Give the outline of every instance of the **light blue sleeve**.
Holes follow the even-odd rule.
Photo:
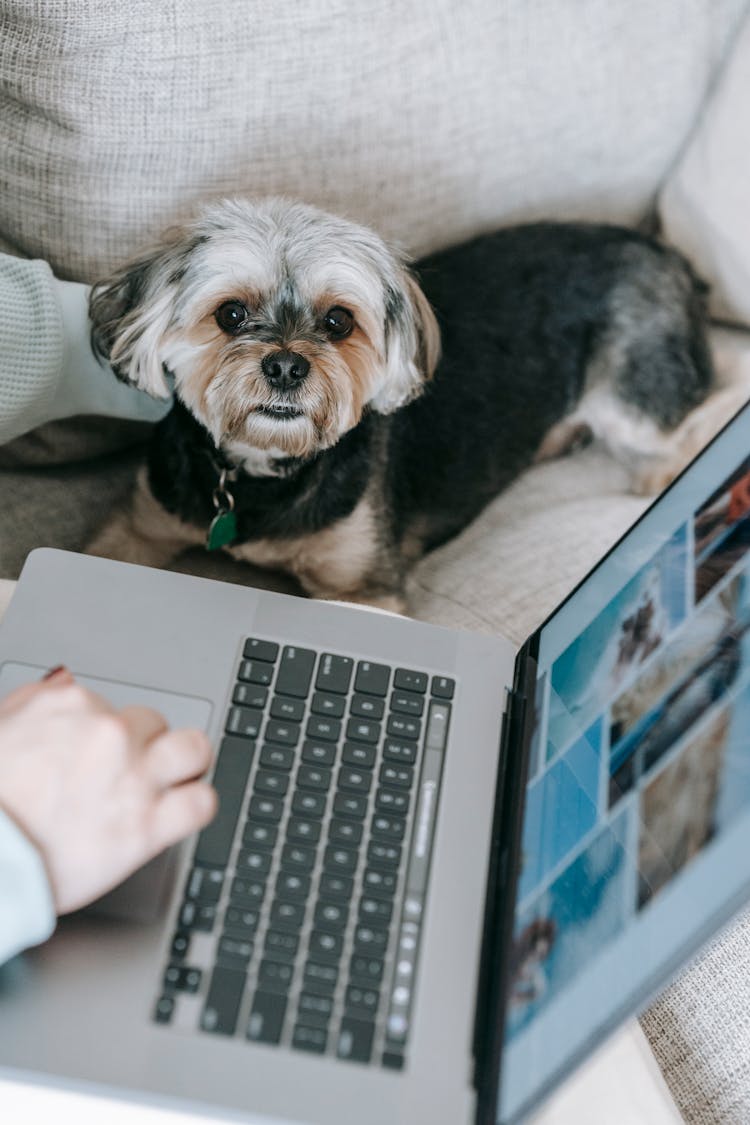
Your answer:
[[[171,403],[153,399],[119,381],[108,366],[100,364],[91,350],[87,285],[57,280],[46,262],[24,260],[0,253],[0,445],[46,422],[80,414],[99,415],[154,422],[166,415]]]
[[[7,815],[0,811],[0,964],[24,949],[46,940],[54,931],[56,920],[50,888],[44,865],[38,852],[25,835]]]

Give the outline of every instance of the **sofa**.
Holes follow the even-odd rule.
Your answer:
[[[215,8],[190,1],[4,0],[0,16],[0,250],[48,260],[59,277],[92,283],[206,198],[283,192],[370,224],[414,257],[482,231],[534,218],[607,220],[657,230],[688,254],[712,285],[716,354],[724,370],[750,365],[750,225],[744,205],[748,186],[746,122],[736,108],[750,73],[748,0],[563,0],[472,0],[266,5],[249,0]],[[537,466],[489,506],[471,528],[417,565],[409,582],[410,611],[418,618],[461,628],[495,631],[521,642],[641,513],[649,501],[628,493],[624,472],[594,447],[560,461]],[[750,916],[741,916],[642,1014],[642,1024],[681,1113],[691,1125],[746,1124],[750,1115]],[[143,426],[83,418],[46,427],[0,450],[0,578],[16,577],[30,548],[43,544],[79,550],[127,488],[142,457]],[[175,564],[181,570],[292,591],[290,580],[193,551]]]

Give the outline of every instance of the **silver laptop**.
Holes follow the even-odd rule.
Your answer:
[[[202,726],[215,742],[220,813],[202,834],[154,862],[93,907],[61,922],[53,938],[0,971],[0,1069],[16,1077],[103,1088],[134,1098],[250,1122],[382,1125],[505,1123],[520,1120],[622,1019],[639,1008],[750,894],[750,540],[750,468],[747,407],[519,651],[503,639],[450,631],[403,619],[49,550],[32,553],[0,631],[0,695],[61,662],[116,704],[140,702],[157,707],[175,724]]]

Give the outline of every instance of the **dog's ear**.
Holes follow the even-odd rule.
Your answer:
[[[404,267],[397,284],[388,286],[385,305],[385,380],[371,402],[372,409],[384,414],[393,412],[420,393],[426,381],[432,377],[440,355],[440,333],[432,308],[414,277]]]
[[[164,244],[126,264],[115,274],[93,286],[89,301],[92,348],[97,356],[108,361],[117,377],[157,398],[167,398],[170,393],[165,377],[162,355],[164,341],[174,312],[177,284],[180,275],[174,246]]]

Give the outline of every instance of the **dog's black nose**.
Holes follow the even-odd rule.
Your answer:
[[[266,355],[261,362],[262,369],[269,383],[276,389],[285,390],[301,382],[309,372],[310,364],[301,354],[288,351],[278,351]]]

